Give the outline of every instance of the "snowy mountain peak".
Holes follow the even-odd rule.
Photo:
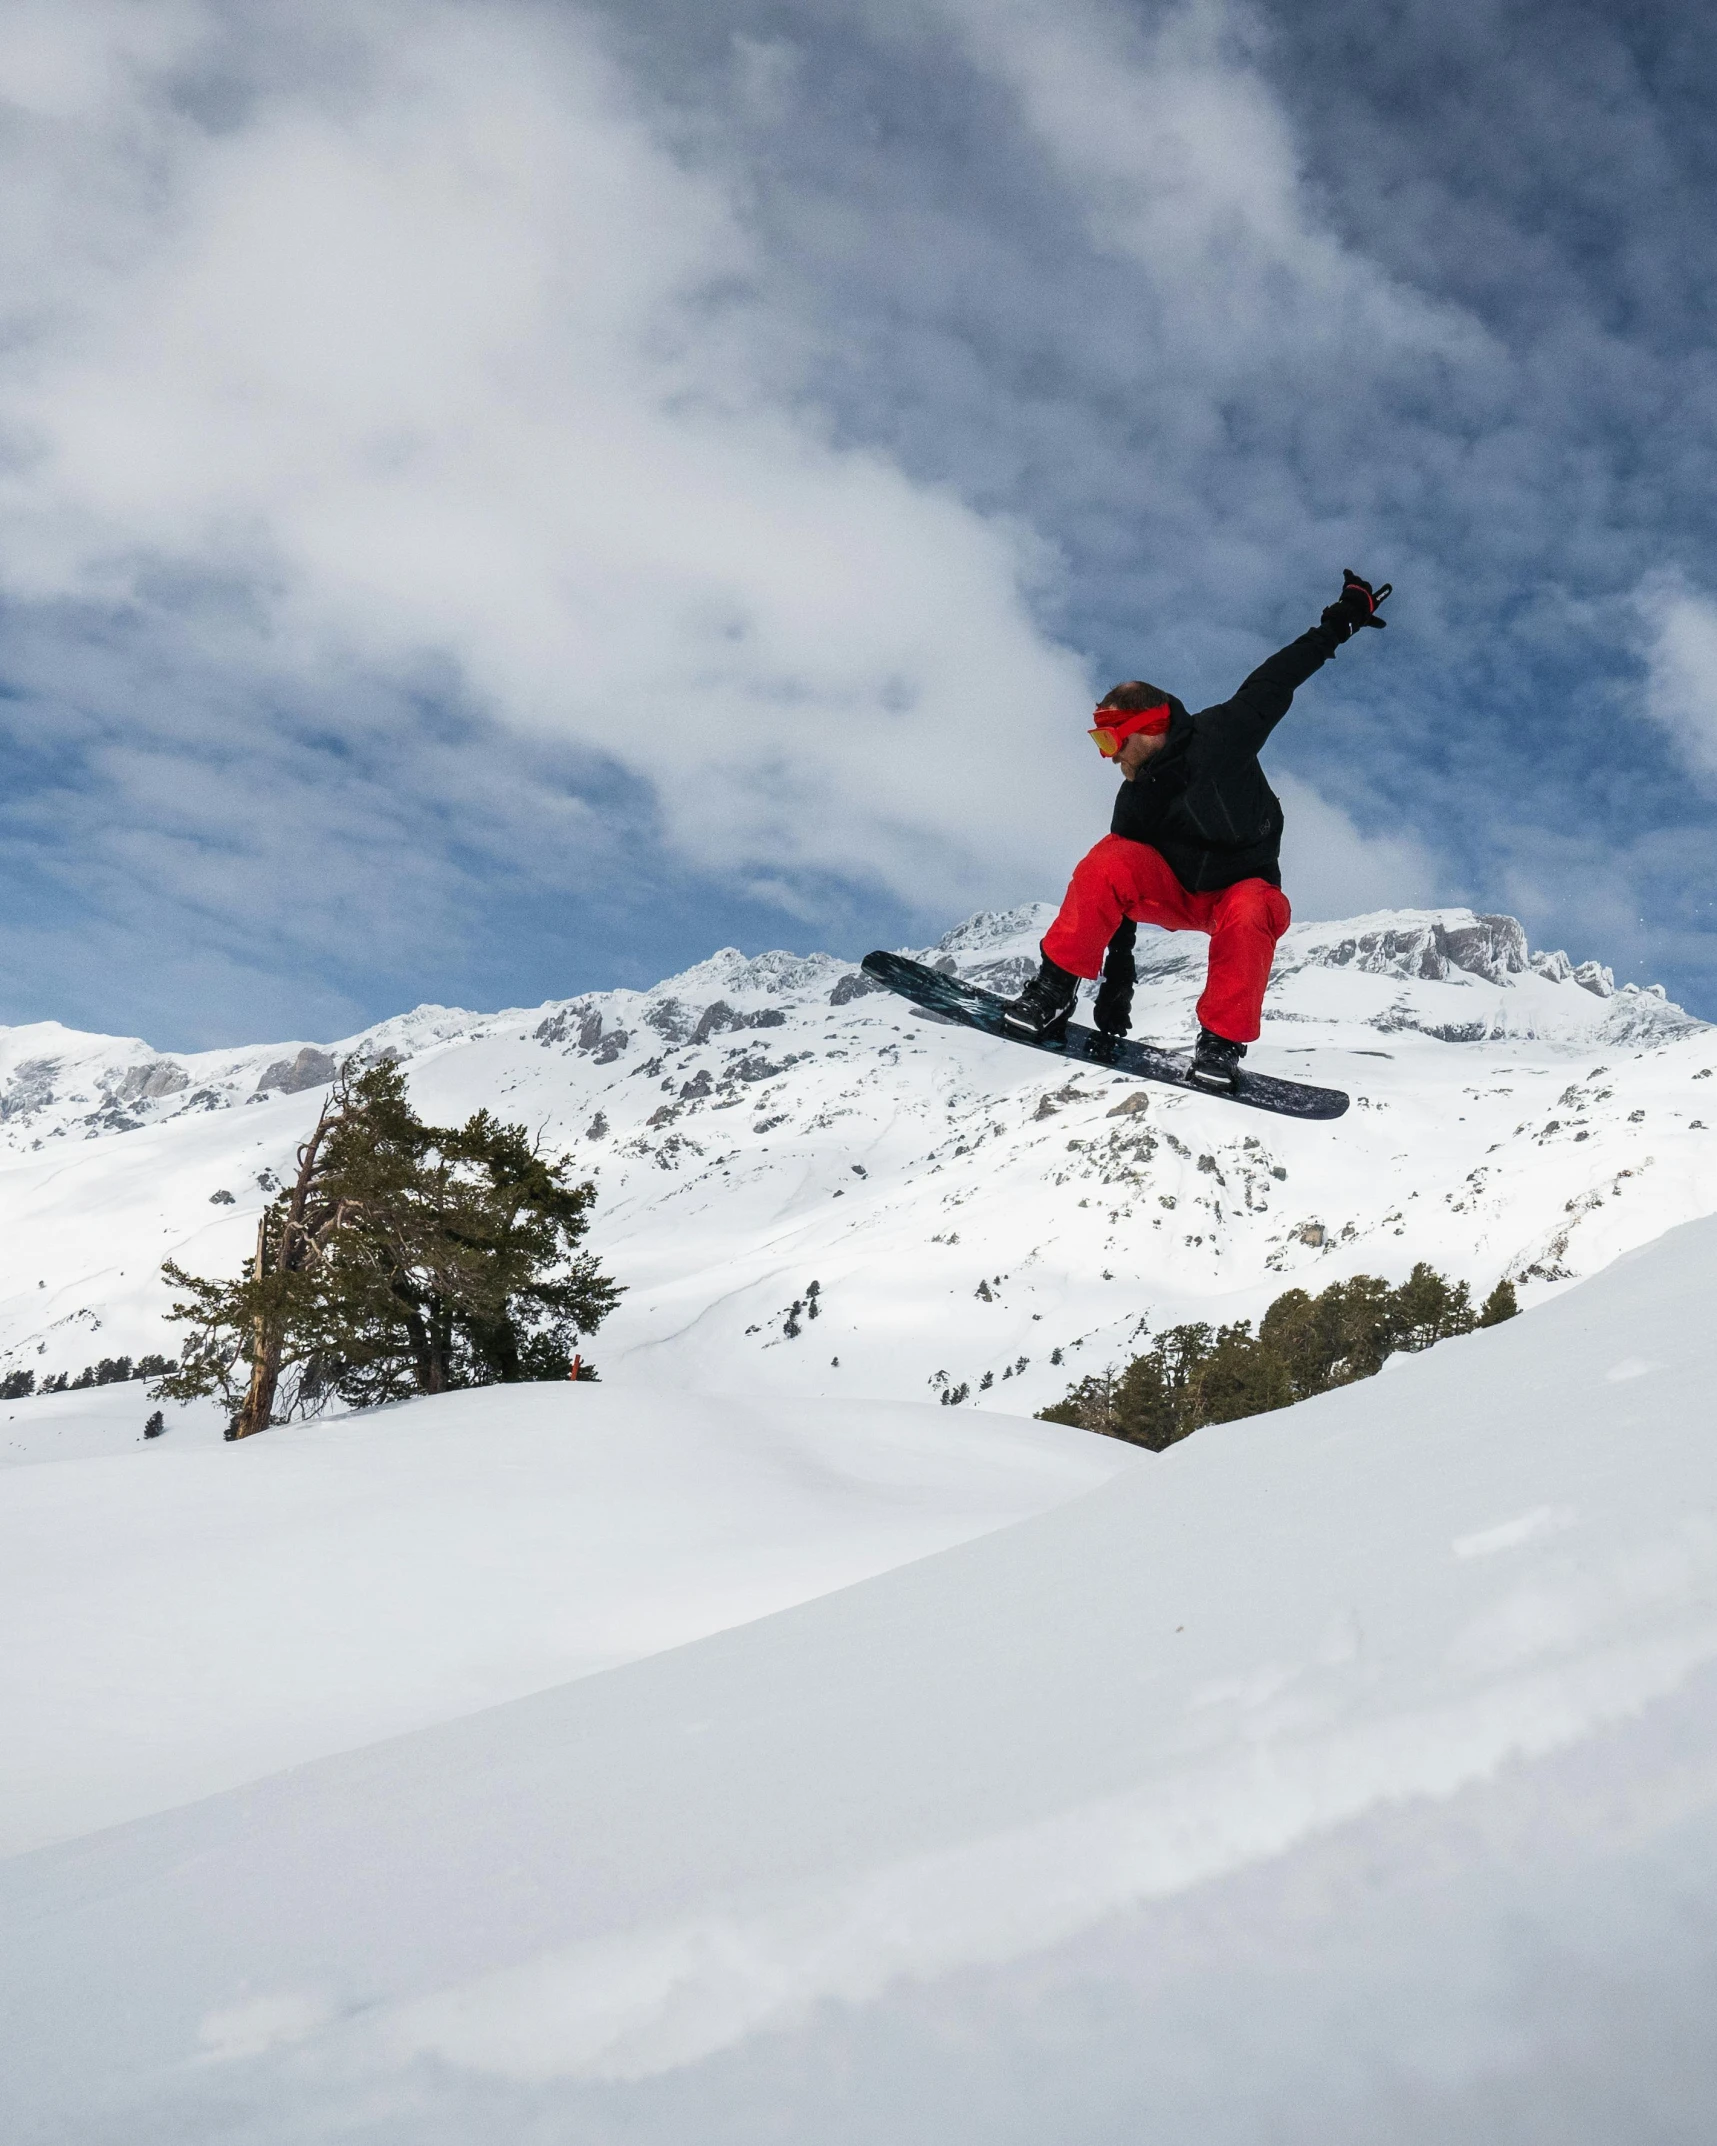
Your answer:
[[[694,1004],[708,1002],[711,994],[776,997],[821,987],[843,972],[848,965],[823,952],[803,955],[777,950],[750,957],[729,946],[673,978],[665,979],[641,996],[654,1000],[675,997]]]
[[[998,951],[1009,954],[1034,949],[1056,914],[1055,905],[1041,901],[998,912],[979,911],[943,935],[933,952],[944,955],[992,958]]]
[[[1458,971],[1501,985],[1531,966],[1526,933],[1519,921],[1507,915],[1484,915],[1465,908],[1433,911],[1388,911],[1338,924],[1314,924],[1297,928],[1284,951],[1290,961],[1334,967],[1352,966],[1369,973],[1442,981]]]
[[[1445,994],[1409,991],[1371,1015],[1371,1024],[1387,1035],[1411,1028],[1446,1042],[1473,1042],[1513,1037],[1586,1042],[1602,1047],[1660,1041],[1702,1030],[1706,1025],[1668,999],[1662,985],[1616,987],[1612,970],[1591,959],[1576,966],[1564,952],[1533,953],[1518,919],[1458,908],[1422,911],[1387,911],[1347,921],[1294,926],[1279,949],[1271,990],[1278,998],[1288,978],[1309,969],[1346,970],[1414,985],[1490,986],[1484,1005],[1451,1006]]]

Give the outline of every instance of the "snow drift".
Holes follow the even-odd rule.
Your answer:
[[[1703,2137],[1717,2080],[1707,2017],[1717,1944],[1717,1451],[1711,1432],[1717,1223],[1697,1222],[1515,1322],[1395,1363],[1379,1378],[1263,1419],[1212,1429],[1047,1512],[811,1602],[659,1655],[0,1865],[12,2135],[36,2141],[567,2138],[642,2141],[1236,2140]]]
[[[1133,1449],[1052,1426],[903,1404],[727,1403],[688,1395],[547,1384],[454,1393],[224,1446],[212,1407],[188,1449],[180,1427],[146,1447],[128,1425],[116,1451],[114,1388],[107,1424],[62,1415],[78,1394],[0,1406],[15,1445],[59,1462],[9,1470],[0,1509],[0,1710],[10,1754],[0,1795],[0,1854],[174,1806],[293,1764],[609,1668],[829,1591],[1046,1508],[1140,1462]],[[107,1436],[108,1457],[59,1459],[69,1428]]]

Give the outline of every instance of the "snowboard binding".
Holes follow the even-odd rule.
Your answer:
[[[1012,1033],[1030,1042],[1042,1042],[1063,1036],[1077,998],[1079,979],[1043,956],[1038,973],[1015,999],[1005,1002],[1002,1014],[1003,1025]]]
[[[1192,1082],[1201,1088],[1217,1092],[1232,1093],[1238,1085],[1241,1061],[1245,1055],[1246,1047],[1222,1037],[1202,1026],[1188,1072]]]

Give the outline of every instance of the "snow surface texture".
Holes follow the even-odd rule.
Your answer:
[[[1682,1221],[1717,1209],[1717,1036],[1664,999],[1557,953],[1532,955],[1514,920],[1448,909],[1296,927],[1281,946],[1254,1066],[1348,1088],[1356,1104],[1338,1126],[1279,1124],[1212,1100],[1064,1067],[922,1016],[834,957],[724,953],[646,992],[617,991],[486,1017],[429,1007],[326,1047],[297,1042],[165,1059],[143,1045],[39,1026],[0,1032],[0,1367],[73,1372],[102,1355],[174,1349],[158,1264],[169,1255],[198,1273],[233,1273],[253,1243],[257,1210],[284,1177],[344,1054],[405,1057],[418,1107],[441,1120],[489,1106],[527,1123],[599,1183],[592,1245],[629,1292],[592,1349],[606,1378],[741,1392],[921,1399],[966,1386],[975,1402],[1020,1415],[1060,1397],[1073,1376],[1135,1353],[1141,1324],[1256,1316],[1279,1291],[1369,1270],[1397,1280],[1422,1258],[1486,1291],[1507,1272],[1529,1303]],[[1004,991],[1030,973],[1047,908],[974,917],[920,956]],[[1202,937],[1143,933],[1138,1029],[1154,1041],[1187,1043],[1206,952]],[[819,1281],[819,1317],[790,1315]]]
[[[147,1444],[144,1426],[158,1412],[171,1423],[174,1451],[221,1444],[228,1412],[213,1400],[174,1406],[149,1399],[150,1381],[132,1381],[0,1403],[0,1469],[47,1460],[84,1459],[129,1452]]]
[[[7,2139],[132,2146],[205,2139],[466,2146],[474,2138],[692,2146],[1194,2139],[1204,2146],[1390,2141],[1707,2141],[1717,2093],[1717,1658],[1716,1221],[1698,1221],[1521,1319],[1401,1362],[1382,1377],[1256,1421],[1214,1428],[1033,1519],[695,1644],[0,1865]],[[228,1460],[331,1480],[357,1427],[280,1435]],[[118,1476],[148,1477],[155,1455],[15,1470],[97,1510]],[[123,1569],[91,1609],[118,1628],[135,1607]]]
[[[903,1404],[735,1403],[546,1384],[437,1397],[225,1447],[213,1409],[191,1445],[179,1432],[107,1456],[11,1470],[0,1503],[0,1707],[8,1753],[0,1785],[0,1855],[180,1804],[294,1764],[568,1681],[769,1613],[1045,1509],[1143,1461],[1135,1450],[1053,1426]],[[41,1413],[36,1449],[57,1455],[69,1393],[11,1405],[15,1416]]]

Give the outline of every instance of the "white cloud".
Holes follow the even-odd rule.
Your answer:
[[[1640,586],[1635,600],[1646,630],[1647,683],[1645,704],[1648,714],[1668,732],[1688,770],[1708,783],[1717,779],[1717,600],[1693,587],[1679,572],[1650,575]]]
[[[1282,849],[1283,885],[1297,920],[1305,922],[1349,916],[1385,908],[1430,906],[1437,901],[1439,873],[1434,855],[1411,829],[1366,835],[1346,812],[1303,781],[1276,769],[1269,776],[1283,803],[1285,827]]]
[[[982,510],[880,449],[845,445],[812,389],[839,394],[833,345],[876,398],[991,443],[932,463],[1063,527],[1138,502],[1106,617],[1135,606],[1143,667],[1214,699],[1263,651],[1254,634],[1303,582],[1304,554],[1332,572],[1367,521],[1361,483],[1304,482],[1299,463],[1347,469],[1331,384],[1403,353],[1460,362],[1478,333],[1333,239],[1307,204],[1291,133],[1246,45],[1248,16],[1231,0],[1190,0],[1140,21],[1088,0],[943,0],[909,24],[910,64],[947,66],[950,22],[966,60],[1001,84],[1025,123],[1017,154],[1048,229],[1081,214],[1114,308],[1085,324],[1031,281],[1031,247],[991,249],[982,202],[932,210],[921,171],[890,210],[874,143],[802,201],[822,284],[761,207],[777,150],[813,126],[797,47],[745,45],[738,84],[686,122],[614,61],[593,14],[521,0],[306,0],[289,15],[241,0],[95,0],[70,11],[28,1],[1,56],[0,592],[51,621],[68,598],[125,623],[103,652],[99,721],[78,694],[74,629],[36,665],[42,718],[75,733],[100,809],[72,782],[35,811],[41,839],[99,851],[84,882],[118,916],[156,898],[247,955],[263,917],[318,979],[357,943],[379,963],[453,945],[524,841],[575,858],[539,882],[623,881],[637,793],[592,777],[586,804],[527,796],[540,765],[618,770],[650,798],[670,859],[820,930],[853,881],[928,916],[1054,890],[1107,818],[1110,787],[1082,735],[1092,677],[1036,616],[1064,564],[1018,517]],[[1437,872],[1411,833],[1366,833],[1318,791],[1286,778],[1289,894],[1308,917],[1431,897]],[[1267,443],[1224,441],[1224,423],[1263,379],[1287,418]],[[995,334],[939,294],[988,280],[1007,294]],[[413,703],[450,704],[500,727],[413,725]],[[1037,369],[1060,335],[1090,375]]]
[[[1194,364],[1206,428],[1218,422],[1213,398],[1222,381],[1309,349],[1373,368],[1391,346],[1452,359],[1472,359],[1487,343],[1471,318],[1393,281],[1364,256],[1346,249],[1309,211],[1291,128],[1252,57],[1260,24],[1242,0],[1181,0],[1143,23],[1104,0],[941,0],[975,60],[1009,85],[1044,152],[1079,193],[1095,240],[1144,271],[1162,306],[1141,305],[1131,293],[1130,324],[1138,335],[1142,385],[1164,357]]]
[[[33,173],[39,209],[11,261],[16,334],[0,365],[0,424],[13,449],[0,482],[0,574],[14,598],[188,608],[209,576],[249,591],[200,620],[201,653],[254,678],[409,680],[440,662],[476,707],[527,736],[596,749],[654,787],[670,842],[703,868],[870,879],[920,908],[1006,893],[1056,865],[1081,826],[1082,665],[1034,626],[1024,592],[1045,563],[1027,532],[908,478],[880,454],[834,447],[795,395],[800,326],[765,297],[763,268],[721,183],[669,152],[582,18],[532,9],[367,3],[296,10],[293,63],[259,43],[218,124],[199,117],[184,84],[233,59],[216,9],[165,12],[154,49],[120,48],[132,11],[37,18],[2,178]]]

